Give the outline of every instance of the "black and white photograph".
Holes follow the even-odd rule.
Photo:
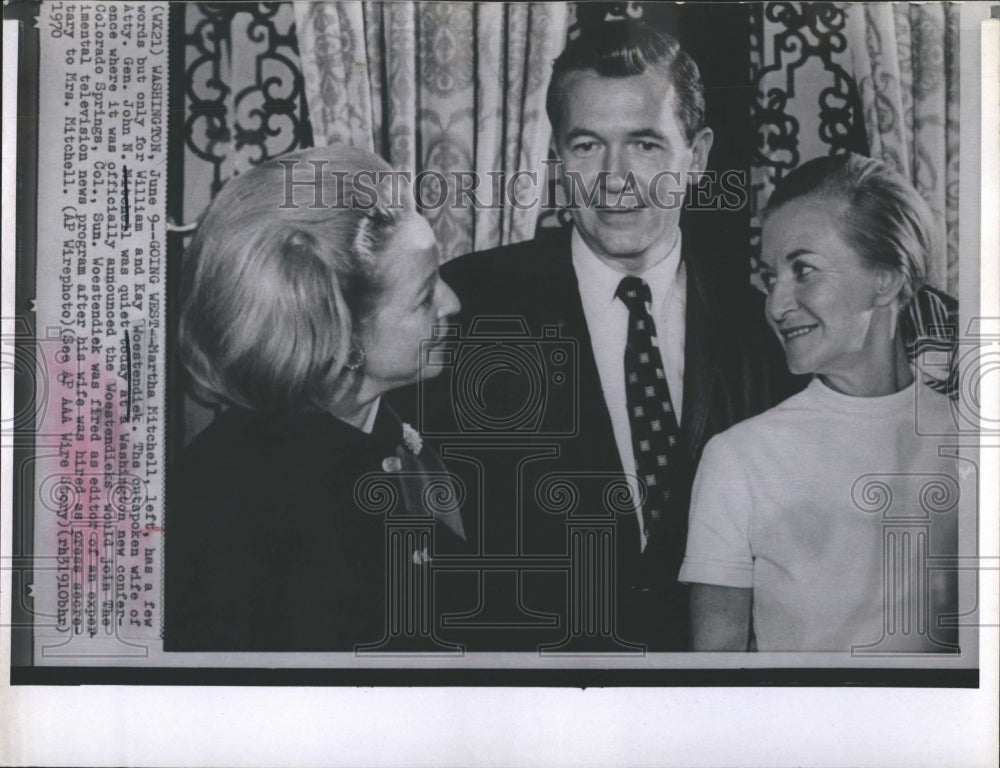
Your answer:
[[[988,2],[106,2],[45,0],[4,5],[4,199],[2,620],[13,749],[36,742],[26,696],[91,691],[103,699],[164,694],[162,724],[193,717],[172,695],[255,714],[238,722],[311,722],[322,699],[352,714],[292,750],[237,753],[270,764],[936,764],[933,729],[883,752],[876,713],[895,710],[913,729],[943,697],[979,738],[954,765],[995,760],[996,725],[981,697],[996,692],[998,380],[998,11]],[[819,717],[827,729],[777,749],[768,730],[836,699],[861,726]],[[559,738],[448,737],[444,722],[471,722],[509,716],[508,736],[551,722]],[[350,726],[373,708],[401,726],[384,752]],[[703,734],[734,714],[742,719],[732,755]],[[130,737],[107,760],[140,763],[138,748],[169,740],[164,729],[142,744]],[[227,752],[198,726],[202,764],[227,764]],[[322,749],[346,729],[359,740],[336,756]],[[428,751],[412,756],[401,743],[409,727]],[[87,751],[60,758],[65,765],[99,761]]]

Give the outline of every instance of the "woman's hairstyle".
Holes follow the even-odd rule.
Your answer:
[[[905,178],[881,161],[851,153],[842,155],[815,158],[796,168],[778,183],[763,212],[765,219],[784,204],[802,198],[813,198],[830,202],[832,211],[841,202],[840,229],[843,238],[859,255],[870,263],[896,269],[902,275],[901,306],[905,306],[924,284],[928,264],[935,254],[938,243],[933,215],[923,198]]]
[[[229,180],[202,216],[192,243],[185,253],[181,273],[181,305],[178,335],[181,358],[197,395],[250,409],[289,412],[324,410],[331,405],[351,349],[352,335],[373,309],[379,289],[377,257],[401,222],[402,206],[389,206],[376,188],[375,174],[393,170],[381,158],[367,151],[343,145],[297,151],[269,161]]]
[[[562,114],[566,75],[578,71],[592,71],[603,77],[620,78],[641,75],[648,71],[654,71],[663,75],[664,90],[672,88],[675,112],[689,145],[705,124],[705,105],[703,85],[697,63],[681,48],[675,37],[640,22],[628,20],[601,24],[584,30],[578,37],[570,41],[554,63],[546,99],[546,110],[553,129],[558,132]]]

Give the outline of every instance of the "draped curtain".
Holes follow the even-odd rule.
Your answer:
[[[315,145],[344,142],[377,152],[398,169],[418,175],[430,172],[442,173],[446,189],[424,186],[425,199],[438,200],[445,193],[449,202],[423,209],[436,232],[445,259],[476,250],[533,237],[540,205],[513,206],[508,194],[495,200],[490,172],[503,174],[503,188],[522,202],[541,201],[550,133],[544,105],[552,62],[565,45],[567,26],[566,3],[511,3],[317,2],[295,5],[296,26]],[[474,172],[481,181],[476,197],[488,205],[454,204],[459,173]],[[535,180],[515,172],[527,170],[538,174]],[[506,190],[512,178],[517,186]]]
[[[862,3],[848,6],[848,36],[871,154],[891,164],[914,184],[938,219],[944,241],[940,258],[928,266],[928,282],[956,296],[958,288],[959,99],[960,87],[959,48],[959,8],[954,3]]]

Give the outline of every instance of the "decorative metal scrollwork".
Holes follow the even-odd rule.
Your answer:
[[[184,132],[185,144],[197,157],[213,165],[212,195],[222,186],[221,167],[225,158],[224,149],[231,139],[227,116],[226,99],[230,91],[223,70],[223,48],[229,41],[229,30],[235,6],[228,6],[223,3],[201,3],[189,7],[189,12],[200,12],[202,18],[185,37],[185,53],[191,61],[187,65],[184,78],[188,117],[185,121]]]
[[[752,161],[753,167],[751,241],[751,272],[757,273],[760,238],[759,205],[766,199],[770,189],[786,172],[800,165],[803,128],[797,115],[818,114],[817,136],[808,138],[826,148],[831,155],[851,151],[866,153],[868,148],[859,93],[855,79],[838,60],[847,48],[845,8],[839,3],[771,2],[749,5],[751,65],[751,81],[757,91],[752,107],[752,124],[758,138]],[[809,82],[811,93],[796,93],[797,77],[808,67],[817,63],[825,74],[825,87],[818,88],[814,79]],[[793,108],[794,101],[815,98],[815,102],[797,110]]]
[[[279,2],[242,3],[208,2],[192,4],[187,9],[185,41],[185,87],[187,116],[184,128],[184,141],[191,153],[212,166],[210,194],[215,195],[229,175],[225,166],[231,161],[238,172],[240,165],[255,165],[280,154],[313,143],[291,4]]]
[[[313,140],[304,88],[303,76],[299,64],[297,39],[294,20],[290,21],[284,32],[280,32],[276,16],[284,3],[258,3],[247,28],[247,36],[250,41],[267,46],[255,56],[255,82],[241,90],[235,98],[236,118],[234,138],[237,150],[250,145],[258,149],[256,158],[251,158],[250,163],[256,164],[299,147],[312,145]]]
[[[833,154],[849,151],[865,151],[867,143],[864,133],[858,89],[853,78],[833,57],[847,49],[847,41],[844,32],[846,21],[845,10],[835,3],[771,2],[763,6],[763,19],[783,28],[773,35],[770,65],[763,65],[765,39],[760,12],[755,8],[751,9],[752,43],[758,47],[752,66],[752,81],[757,87],[757,98],[753,106],[753,124],[759,137],[753,164],[774,169],[774,181],[780,179],[783,171],[796,167],[800,161],[798,142],[800,126],[798,120],[787,112],[788,101],[796,96],[796,75],[810,60],[817,59],[830,77],[830,84],[819,92],[820,137]]]

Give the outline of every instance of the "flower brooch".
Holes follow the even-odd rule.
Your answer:
[[[406,447],[415,455],[419,455],[422,449],[423,445],[422,439],[418,431],[409,424],[404,422],[402,425],[403,435],[403,441]]]

